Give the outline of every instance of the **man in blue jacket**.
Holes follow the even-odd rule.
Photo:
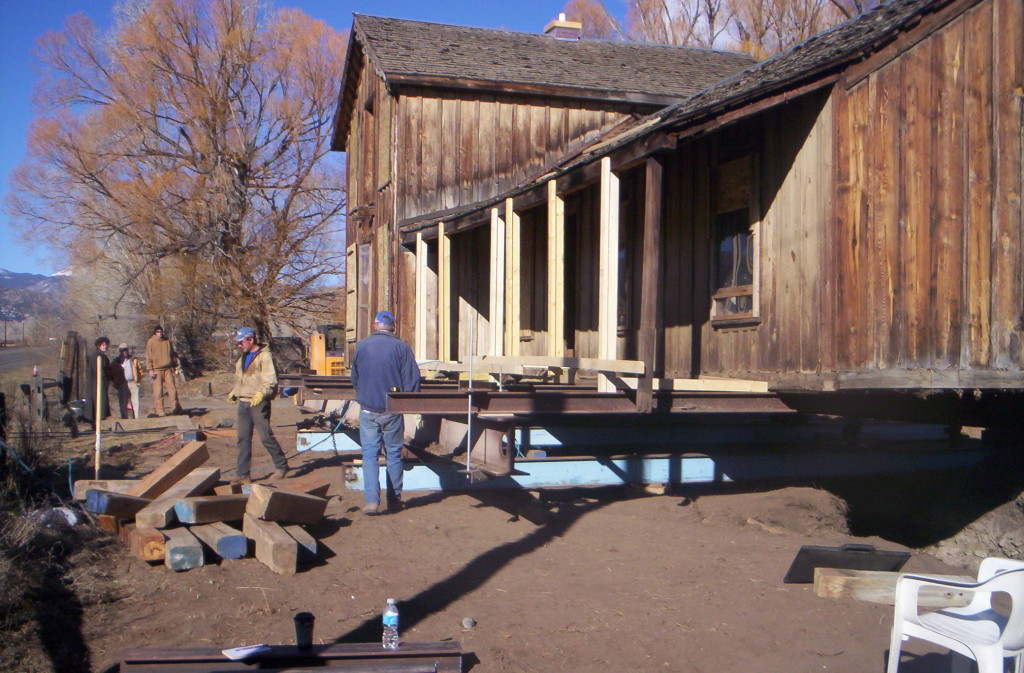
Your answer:
[[[356,391],[356,400],[360,406],[360,439],[362,451],[365,505],[363,511],[367,516],[381,513],[378,458],[382,442],[385,451],[387,480],[387,511],[396,512],[402,508],[403,467],[401,455],[404,439],[404,422],[402,414],[387,413],[387,393],[392,392],[418,392],[420,388],[420,373],[412,349],[395,335],[395,318],[389,311],[381,311],[374,318],[374,333],[358,343],[351,367],[351,379]]]

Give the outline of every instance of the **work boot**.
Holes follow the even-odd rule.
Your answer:
[[[250,475],[236,475],[231,481],[232,484],[245,485],[251,484],[251,480]]]
[[[380,512],[378,504],[366,504],[362,510],[363,514],[369,516],[377,516]]]
[[[276,469],[273,475],[275,479],[281,479],[285,478],[289,471],[289,467],[286,466],[281,468]]]

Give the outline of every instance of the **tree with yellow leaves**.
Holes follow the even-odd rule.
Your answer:
[[[15,171],[9,211],[29,234],[76,250],[88,243],[94,259],[123,275],[125,286],[143,297],[146,312],[168,321],[200,320],[222,326],[250,324],[269,335],[271,320],[289,325],[312,313],[332,310],[333,293],[324,281],[342,273],[344,244],[340,234],[345,203],[341,160],[328,156],[331,125],[344,57],[345,37],[295,9],[271,10],[263,0],[135,0],[118,4],[115,26],[104,35],[83,14],[70,17],[63,31],[42,37],[38,51],[45,71],[36,88],[41,111],[30,130],[28,159]]]

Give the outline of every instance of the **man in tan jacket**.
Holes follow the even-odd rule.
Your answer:
[[[173,414],[183,414],[176,387],[175,377],[177,370],[177,358],[170,340],[165,335],[161,325],[156,325],[153,334],[147,342],[145,354],[147,367],[150,373],[150,377],[153,382],[154,406],[156,416],[165,416],[163,398],[165,386],[172,405]]]
[[[276,394],[278,382],[275,365],[266,344],[257,343],[255,329],[243,326],[236,332],[235,339],[240,351],[240,356],[236,364],[234,386],[228,396],[229,402],[238,402],[237,419],[237,461],[235,483],[250,484],[251,452],[253,429],[257,429],[264,447],[272,458],[275,467],[274,478],[284,478],[289,470],[286,458],[273,433],[270,423],[271,401]]]

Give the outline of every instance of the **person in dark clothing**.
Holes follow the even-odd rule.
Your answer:
[[[360,440],[362,451],[365,506],[363,512],[368,515],[380,514],[380,483],[378,459],[382,443],[385,451],[387,482],[387,511],[395,512],[402,508],[403,469],[401,454],[404,438],[404,420],[401,414],[387,413],[387,393],[392,392],[418,392],[420,388],[420,373],[412,349],[395,335],[395,318],[389,311],[382,311],[375,316],[373,334],[358,343],[351,367],[351,379],[356,391],[356,400],[360,406]]]
[[[86,385],[85,394],[85,408],[82,414],[86,420],[94,424],[110,416],[108,391],[111,379],[111,370],[110,361],[106,353],[109,347],[110,341],[108,337],[102,336],[95,340],[95,350],[84,364]],[[97,372],[98,368],[100,376],[100,418],[96,420],[97,394]],[[99,366],[96,365],[99,359]]]

